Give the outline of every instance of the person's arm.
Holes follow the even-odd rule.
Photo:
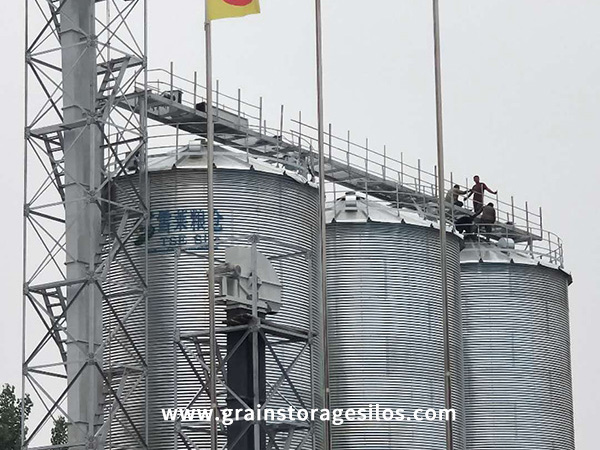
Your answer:
[[[464,190],[460,190],[459,188],[458,193],[458,195],[464,195],[468,193],[469,192],[468,189],[463,191]]]
[[[468,195],[464,198],[466,199],[470,198],[473,195],[474,191],[475,190],[471,189],[469,190],[468,191]]]
[[[498,191],[494,191],[489,188],[485,183],[484,185],[484,189],[488,191],[490,193],[496,195]]]

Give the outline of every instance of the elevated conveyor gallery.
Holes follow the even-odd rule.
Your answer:
[[[325,178],[329,184],[328,196],[333,195],[337,198],[347,190],[363,194],[367,199],[399,209],[417,210],[424,218],[435,221],[439,216],[437,195],[438,181],[435,172],[422,169],[420,161],[416,167],[404,162],[404,155],[400,160],[387,156],[387,150],[380,152],[370,149],[368,145],[357,145],[348,138],[343,139],[334,136],[330,125],[325,134]],[[301,117],[291,120],[292,129],[284,129],[283,106],[278,128],[268,128],[263,116],[263,101],[255,105],[242,100],[240,90],[235,98],[219,92],[218,87],[214,94],[216,101],[214,112],[215,139],[219,144],[244,151],[248,154],[293,171],[298,171],[309,178],[319,175],[318,171],[316,143],[317,130],[302,121]],[[147,93],[149,118],[160,126],[172,128],[180,141],[180,146],[185,146],[185,135],[205,137],[207,117],[203,94],[204,87],[164,70],[152,70]],[[496,205],[497,222],[485,231],[485,240],[498,241],[503,238],[510,239],[535,256],[562,265],[562,244],[559,238],[543,228],[542,212],[535,213],[525,202],[525,208],[516,206],[514,199],[504,202],[496,196],[489,199]],[[447,205],[447,216],[450,223],[458,218],[474,214],[471,209]],[[120,103],[123,108],[137,110],[136,96],[144,95],[140,88],[137,93],[122,99]],[[444,181],[444,191],[457,183],[452,178]],[[152,126],[149,126],[150,137],[152,141]]]

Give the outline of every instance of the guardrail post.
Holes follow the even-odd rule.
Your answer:
[[[435,165],[434,168],[434,190],[433,194],[436,198],[438,195],[438,188],[439,190],[438,182],[437,165]]]
[[[455,226],[455,209],[454,194],[452,194],[451,199],[451,218],[453,226],[453,229]],[[450,188],[451,192],[453,192],[454,186],[453,176],[453,172],[451,170],[450,175]]]
[[[525,204],[526,222],[526,226],[527,232],[529,235],[530,231],[529,216],[528,203],[526,200]]]
[[[400,181],[401,185],[404,185],[404,165],[403,156],[403,152],[401,152],[400,163],[401,167],[400,168]]]
[[[421,161],[422,160],[418,159],[418,183],[417,188],[419,193],[421,193]]]
[[[368,180],[369,179],[365,178],[365,194],[366,206],[367,220],[369,217],[369,204],[368,185]]]
[[[241,124],[241,88],[238,88],[237,110],[237,118],[238,118],[237,122],[238,128]]]
[[[216,83],[216,90],[215,94],[216,106],[215,116],[218,118],[219,117],[220,103],[220,82],[217,78]],[[208,87],[206,88],[208,89],[212,89],[212,86]]]
[[[194,78],[193,97],[193,102],[194,108],[196,108],[197,100],[197,71],[194,71]]]
[[[333,219],[335,220],[337,216],[337,191],[336,184],[337,183],[333,182]],[[331,128],[331,123],[330,126]]]
[[[387,157],[387,147],[388,146],[384,145],[383,155],[384,159],[382,169],[382,173],[384,181],[385,183],[386,179],[386,175]]]
[[[262,95],[259,99],[259,135],[262,135],[262,130],[263,104],[263,100]]]
[[[350,138],[351,140],[350,130],[348,130],[347,135],[347,151],[346,156],[348,172],[349,177],[351,176],[350,157],[351,147],[351,143]]]
[[[539,219],[540,231],[540,235],[543,236],[543,216],[542,207],[539,207]]]
[[[277,153],[277,162],[279,163],[280,154],[280,150],[282,145],[284,129],[284,106],[282,103],[280,113],[280,121],[279,136],[277,142],[278,142]]]
[[[303,112],[299,111],[298,118],[298,137],[299,135],[298,146],[300,150],[302,146],[302,113]]]
[[[246,158],[246,162],[249,163],[249,144],[248,146],[249,140],[249,128],[246,128],[246,137],[245,142]]]
[[[174,83],[173,77],[174,69],[174,64],[171,60],[170,65],[170,98],[172,101],[172,95]]]
[[[401,173],[398,173],[398,181],[396,185],[396,205],[398,217],[400,216],[399,194],[399,192],[401,181]]]
[[[329,139],[328,140],[328,147],[329,159],[330,167],[333,167],[332,160],[332,146],[333,148],[332,139],[332,125],[333,124],[329,123],[328,128]]]
[[[512,221],[513,225],[517,225],[515,223],[515,211],[514,200],[514,196],[511,196],[511,209]]]
[[[465,179],[465,188],[468,192],[469,190],[469,181],[467,177]],[[466,199],[464,204],[465,208],[468,206],[468,199]]]
[[[368,180],[369,170],[369,140],[370,139],[366,138],[365,151],[366,149],[365,165],[366,177]]]

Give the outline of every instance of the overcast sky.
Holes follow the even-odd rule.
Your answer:
[[[575,275],[571,291],[571,325],[577,450],[597,450],[597,425],[600,420],[600,361],[597,348],[600,338],[600,247],[597,232],[600,215],[596,200],[600,158],[600,1],[594,0],[441,0],[445,139],[447,166],[461,180],[476,173],[505,197],[544,207],[545,227],[564,238],[568,269]],[[387,145],[389,153],[398,156],[402,150],[408,160],[422,159],[427,168],[435,165],[435,126],[431,8],[431,0],[324,0],[326,121],[332,122],[334,131],[344,136],[348,128],[360,143],[368,136],[373,147]],[[214,70],[223,90],[235,95],[239,86],[249,101],[262,96],[272,112],[284,103],[289,114],[302,110],[305,118],[314,117],[314,49],[313,2],[309,0],[261,0],[263,15],[214,23]],[[0,179],[3,202],[1,229],[3,248],[1,278],[4,296],[0,324],[0,382],[20,383],[21,252],[23,88],[23,2],[4,1],[0,22],[0,38],[4,69],[0,73],[4,171]],[[172,59],[177,72],[184,76],[203,71],[202,1],[198,0],[150,1],[150,67],[166,67]]]

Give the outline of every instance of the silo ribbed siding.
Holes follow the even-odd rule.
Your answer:
[[[184,407],[197,394],[200,386],[194,374],[174,343],[176,328],[183,334],[208,328],[207,261],[203,258],[182,253],[175,270],[175,248],[197,244],[196,253],[206,254],[206,172],[202,170],[169,170],[150,173],[153,236],[149,244],[149,356],[150,376],[149,381],[150,449],[186,449],[182,442],[175,443],[173,423],[163,421],[161,408]],[[314,188],[283,175],[250,170],[216,170],[215,175],[215,207],[217,211],[217,240],[256,234],[310,250],[313,256],[312,266],[303,255],[273,262],[283,287],[283,304],[280,313],[268,317],[271,321],[320,333],[321,319],[319,284],[320,263],[318,257],[318,194]],[[313,342],[312,365],[309,352],[302,357],[290,376],[306,405],[321,406],[320,374],[321,336]],[[284,367],[289,367],[303,343],[277,347],[278,355]],[[196,431],[185,431],[199,448],[210,448],[207,425]],[[278,244],[262,241],[258,250],[269,256],[294,253]],[[267,349],[267,381],[274,385],[280,375],[280,371]],[[297,403],[292,389],[285,382],[280,392],[285,398]],[[221,327],[226,317],[224,306],[217,305],[217,325]],[[280,395],[267,406],[275,408],[289,406]],[[205,395],[193,405],[198,408],[208,408],[209,404]],[[216,258],[223,260],[226,244],[218,244]],[[222,354],[226,346],[226,338],[220,334],[218,339]],[[225,391],[218,386],[221,406],[225,407]],[[303,433],[298,433],[296,445],[300,443]],[[127,189],[127,182],[122,179],[121,188]],[[302,449],[311,448],[309,439]],[[226,441],[223,435],[219,445],[224,445]],[[169,217],[170,228],[164,224]]]
[[[469,450],[574,450],[574,441],[569,331],[568,276],[561,271],[545,267],[520,264],[463,263],[461,285],[463,309],[466,411],[467,415],[467,441]]]
[[[432,228],[394,223],[340,223],[328,224],[328,291],[330,335],[332,407],[337,408],[359,408],[378,403],[383,408],[404,408],[410,415],[414,409],[444,408],[444,359],[441,285],[439,259],[439,231]],[[446,446],[444,422],[412,422],[387,423],[349,422],[333,428],[334,450],[444,450]],[[464,450],[464,441],[462,405],[463,395],[459,293],[459,239],[448,234],[448,263],[453,379],[453,401],[458,420],[454,423],[455,449]]]

